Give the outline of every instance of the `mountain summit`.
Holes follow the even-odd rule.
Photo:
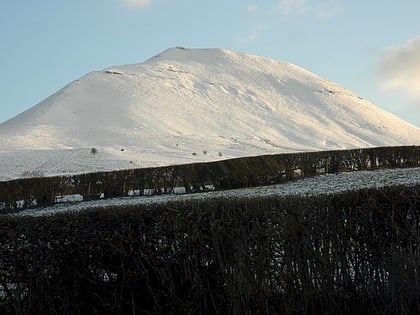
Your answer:
[[[381,109],[350,91],[294,65],[257,56],[216,49],[188,49],[179,47],[169,49],[142,63],[115,67],[93,72],[69,84],[45,100],[19,115],[0,125],[0,170],[9,178],[28,176],[37,172],[45,175],[103,170],[215,160],[225,158],[286,152],[311,151],[379,146],[420,144],[420,129]]]

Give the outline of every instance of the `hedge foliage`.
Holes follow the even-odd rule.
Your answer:
[[[134,192],[141,195],[151,193],[173,193],[178,188],[183,188],[184,192],[197,192],[206,190],[209,186],[218,190],[256,186],[284,182],[292,179],[313,176],[318,174],[335,173],[344,171],[367,170],[379,168],[414,167],[420,167],[420,146],[402,146],[332,151],[280,154],[231,159],[212,162],[115,171],[62,176],[17,179],[0,183],[0,212],[18,211],[22,208],[51,205],[56,202],[57,196],[73,195],[78,194],[85,200],[122,196],[126,196]]]
[[[112,209],[99,209],[41,217],[0,216],[0,313],[5,314],[418,314],[420,310],[420,186],[361,190],[326,196],[306,197],[232,199],[181,202],[156,206],[116,207]]]

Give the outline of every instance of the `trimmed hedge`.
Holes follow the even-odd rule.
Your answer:
[[[340,194],[312,197],[260,198],[178,202],[159,206],[117,207],[113,209],[100,209],[42,217],[0,216],[0,313],[5,314],[418,314],[420,310],[420,186],[410,187],[397,187],[353,191]]]
[[[379,168],[420,167],[420,146],[403,146],[347,150],[269,155],[232,159],[213,162],[178,165],[162,167],[82,174],[77,175],[19,179],[0,183],[0,211],[4,212],[19,211],[22,207],[26,208],[50,205],[56,202],[56,196],[79,195],[85,200],[122,196],[126,196],[135,191],[139,194],[158,193],[174,193],[177,188],[182,187],[184,192],[197,192],[206,190],[208,186],[219,190],[264,185],[283,182],[296,178],[312,176],[320,174],[359,170],[367,170]]]

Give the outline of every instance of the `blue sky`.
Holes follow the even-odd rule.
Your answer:
[[[181,46],[196,48],[215,47],[255,54],[299,65],[316,74],[336,82],[385,109],[420,127],[420,18],[420,0],[393,1],[329,0],[261,0],[248,1],[230,0],[214,1],[179,0],[14,0],[0,2],[0,123],[33,106],[70,82],[94,70],[101,70],[110,66],[142,62],[170,47]]]

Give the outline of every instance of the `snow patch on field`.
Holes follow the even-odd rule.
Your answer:
[[[29,216],[52,215],[59,212],[78,211],[86,210],[94,208],[103,208],[121,206],[163,204],[171,202],[181,201],[185,202],[224,198],[235,199],[241,198],[299,196],[310,196],[324,194],[334,194],[352,190],[368,188],[377,188],[401,185],[411,186],[420,184],[420,168],[412,168],[410,169],[393,169],[370,171],[362,171],[319,176],[288,182],[283,184],[241,189],[221,191],[215,191],[191,194],[177,195],[164,195],[125,197],[92,201],[87,201],[74,204],[61,204],[43,208],[25,210],[13,215]]]

